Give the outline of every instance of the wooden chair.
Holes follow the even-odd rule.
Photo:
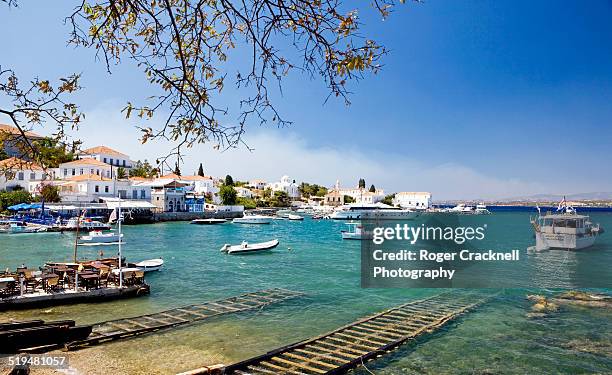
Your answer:
[[[107,268],[101,268],[100,271],[99,282],[99,286],[102,287],[102,286],[107,287],[110,276],[110,270]]]

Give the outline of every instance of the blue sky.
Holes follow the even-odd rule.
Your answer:
[[[252,124],[244,139],[256,151],[232,150],[220,153],[205,145],[189,150],[183,172],[194,171],[201,160],[210,174],[223,175],[227,172],[239,178],[277,178],[287,173],[296,179],[331,185],[339,178],[344,186],[354,185],[360,176],[389,191],[430,190],[438,199],[507,197],[540,193],[571,193],[612,190],[612,174],[606,173],[612,152],[612,3],[608,1],[495,1],[431,1],[400,6],[384,23],[368,6],[359,6],[360,14],[367,25],[362,32],[390,48],[382,72],[352,85],[351,107],[333,99],[324,104],[327,93],[322,81],[311,81],[297,72],[289,76],[276,103],[283,116],[295,122],[291,127],[280,129]],[[73,72],[82,72],[85,89],[77,99],[88,116],[78,136],[89,146],[103,143],[129,153],[134,158],[155,158],[166,145],[139,147],[133,122],[123,120],[118,110],[128,101],[137,102],[150,91],[141,73],[130,63],[114,68],[110,77],[101,62],[96,62],[93,51],[65,45],[69,29],[61,21],[71,8],[68,2],[22,2],[20,9],[2,9],[0,65],[13,68],[21,77],[57,77]],[[228,106],[235,105],[238,94],[230,89],[222,96]]]

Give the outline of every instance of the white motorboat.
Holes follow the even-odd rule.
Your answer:
[[[475,213],[474,208],[465,204],[462,203],[452,208],[448,209],[448,212],[454,213],[465,214],[470,214]]]
[[[240,218],[236,218],[232,220],[233,223],[244,224],[269,224],[271,223],[273,218],[268,216],[260,215],[245,215],[244,217]]]
[[[164,263],[163,259],[159,258],[155,259],[152,259],[139,262],[132,265],[130,265],[141,270],[145,272],[158,271],[160,270]]]
[[[226,244],[221,248],[220,252],[225,252],[229,254],[236,254],[253,253],[257,252],[270,250],[278,246],[280,240],[276,239],[275,240],[259,243],[250,244],[246,241],[244,241],[239,245],[234,245]]]
[[[372,233],[365,231],[360,223],[354,223],[350,222],[346,224],[349,226],[349,231],[345,230],[341,231],[342,238],[348,240],[369,240],[373,238]]]
[[[475,214],[491,214],[491,213],[487,208],[487,206],[483,203],[481,203],[476,206]]]
[[[380,203],[374,204],[350,204],[338,207],[334,211],[330,216],[331,219],[340,220],[357,220],[361,219],[384,220],[413,220],[420,215],[418,212],[413,211]]]
[[[98,221],[85,218],[85,219],[81,218],[80,221],[77,217],[73,217],[66,222],[65,228],[70,229],[76,229],[77,227],[82,230],[107,230],[111,228],[109,224],[106,224]]]
[[[224,219],[208,218],[210,219],[196,219],[191,221],[191,224],[204,225],[209,225],[222,224],[228,222]]]
[[[536,218],[530,220],[535,232],[536,243],[535,250],[539,251],[552,249],[571,250],[579,250],[589,247],[593,245],[597,237],[603,233],[603,229],[597,224],[592,223],[589,216],[577,214],[573,208],[567,206],[561,209],[561,204],[558,210],[563,212],[553,214],[549,212],[543,215],[539,214]]]
[[[299,215],[293,214],[289,214],[287,217],[289,220],[298,221],[304,220],[304,217]]]
[[[113,233],[115,232],[108,233],[104,233],[98,230],[90,231],[88,235],[80,237],[80,244],[115,244],[123,240],[123,234]]]

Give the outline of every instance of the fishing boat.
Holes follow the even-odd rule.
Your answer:
[[[261,215],[245,215],[244,217],[240,218],[236,218],[232,220],[233,223],[244,224],[270,224],[272,220],[272,217]]]
[[[104,233],[98,230],[90,231],[88,235],[80,237],[80,244],[115,244],[123,240],[123,234],[113,233],[115,232],[108,233]]]
[[[535,232],[536,243],[535,250],[539,251],[552,249],[571,250],[578,250],[587,248],[593,245],[597,237],[603,233],[603,228],[598,224],[593,224],[588,215],[584,215],[578,214],[574,208],[566,205],[564,199],[560,204],[556,213],[548,212],[542,215],[538,206],[538,217],[530,219]]]
[[[342,230],[341,233],[343,239],[350,240],[369,240],[373,238],[372,233],[365,231],[360,223],[347,222],[348,227],[349,225],[349,230]]]
[[[290,214],[287,216],[288,220],[297,221],[305,220],[304,219],[304,217],[299,215],[294,214]]]
[[[208,219],[196,219],[191,221],[191,224],[202,225],[209,225],[222,224],[227,222],[227,220],[223,219],[210,218]]]
[[[155,259],[153,259],[141,261],[141,262],[135,263],[132,265],[128,265],[139,269],[145,272],[158,271],[160,270],[164,263],[163,259],[159,258]]]
[[[279,242],[278,238],[270,241],[259,243],[250,244],[246,241],[244,241],[239,245],[234,245],[226,244],[221,248],[221,252],[225,252],[229,254],[240,254],[253,253],[270,250],[278,246]]]

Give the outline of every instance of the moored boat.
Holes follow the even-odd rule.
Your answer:
[[[343,239],[350,240],[368,240],[373,238],[372,233],[365,231],[360,223],[347,222],[348,227],[349,225],[349,230],[342,230],[341,233]]]
[[[299,221],[304,220],[304,217],[299,215],[294,214],[290,214],[286,217],[290,220],[295,221]]]
[[[108,233],[104,233],[98,230],[94,231],[90,231],[88,235],[80,237],[80,244],[115,244],[123,240],[123,234],[113,233],[114,232]]]
[[[244,224],[270,224],[272,220],[272,217],[261,215],[245,215],[244,217],[240,218],[236,218],[232,220],[233,223]]]
[[[350,204],[338,207],[334,211],[330,216],[331,219],[340,220],[357,220],[361,219],[384,220],[413,220],[418,217],[420,213],[413,211],[380,203],[374,204]]]
[[[146,260],[136,263],[133,264],[133,267],[137,268],[145,272],[158,271],[160,270],[164,263],[163,259],[159,258],[155,259]]]
[[[270,250],[278,246],[279,242],[278,238],[270,241],[259,243],[250,244],[246,241],[244,241],[239,245],[234,245],[226,244],[221,248],[221,252],[225,252],[229,254],[236,254],[253,253],[257,252]]]
[[[190,222],[191,224],[204,225],[209,225],[222,224],[227,222],[227,220],[223,219],[210,218],[208,219],[195,219]]]

